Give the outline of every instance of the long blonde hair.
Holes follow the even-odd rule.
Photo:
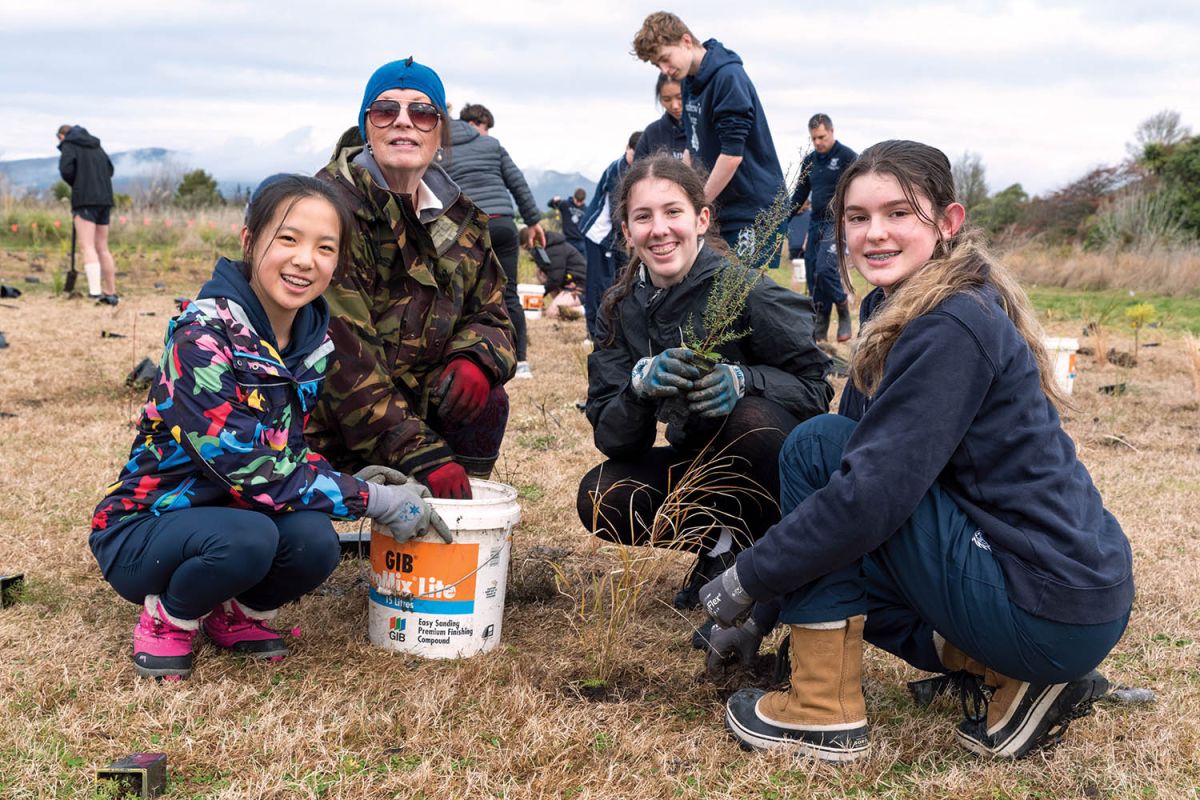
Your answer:
[[[950,161],[941,150],[913,141],[890,140],[869,147],[840,177],[830,208],[835,227],[841,274],[845,285],[850,286],[850,263],[846,252],[843,222],[847,189],[856,178],[871,174],[890,176],[898,182],[914,213],[937,231],[938,239],[931,258],[925,265],[891,290],[886,302],[863,327],[853,355],[850,376],[858,390],[871,396],[882,379],[887,358],[897,338],[911,321],[933,310],[952,295],[991,286],[999,296],[1001,306],[1029,347],[1039,368],[1041,390],[1060,412],[1071,406],[1055,379],[1053,368],[1043,342],[1043,331],[1022,288],[1011,274],[987,251],[980,233],[965,226],[948,238],[943,237],[938,225],[948,206],[956,201]],[[924,213],[920,198],[928,199],[933,217]]]

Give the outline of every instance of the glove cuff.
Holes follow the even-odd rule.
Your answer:
[[[387,503],[383,496],[385,491],[382,484],[375,484],[367,482],[368,498],[365,515],[369,518],[374,518],[385,510]]]
[[[742,605],[749,605],[753,600],[743,587],[737,574],[737,568],[735,564],[722,573],[721,580],[723,590],[726,592],[731,600]]]
[[[723,363],[718,365],[727,369],[733,377],[736,395],[740,399],[745,396],[746,386],[746,382],[744,373],[740,366],[733,364]]]
[[[636,396],[643,399],[645,395],[644,379],[652,359],[651,357],[642,357],[634,366],[631,372],[631,387]]]

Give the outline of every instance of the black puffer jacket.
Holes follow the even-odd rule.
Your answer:
[[[706,245],[682,283],[661,291],[653,286],[643,270],[632,290],[616,307],[612,327],[602,316],[598,323],[598,346],[588,359],[589,386],[586,413],[593,426],[596,447],[609,458],[631,459],[653,446],[661,402],[639,399],[631,389],[631,371],[637,360],[679,345],[691,319],[699,330],[703,309],[719,270],[729,265],[723,256]],[[824,377],[830,358],[813,343],[813,314],[811,300],[746,269],[747,279],[757,279],[735,330],[750,330],[747,336],[717,348],[725,362],[740,365],[746,377],[746,396],[758,396],[774,401],[800,419],[827,412],[834,391]],[[684,449],[705,443],[713,432],[711,421],[689,419],[682,430],[667,429],[668,441]]]
[[[57,147],[61,151],[59,169],[62,179],[72,187],[71,204],[73,209],[85,206],[113,206],[112,182],[113,167],[110,159],[100,145],[100,140],[90,134],[82,126],[73,126]]]
[[[513,198],[515,198],[522,219],[527,226],[540,222],[541,215],[523,174],[496,138],[482,135],[466,121],[456,120],[451,124],[452,146],[448,158],[442,165],[451,177],[472,202],[489,215],[513,216]]]
[[[550,259],[550,268],[542,270],[547,275],[546,288],[548,292],[556,292],[571,284],[581,292],[586,286],[586,258],[557,231],[545,231],[547,243],[545,249]]]

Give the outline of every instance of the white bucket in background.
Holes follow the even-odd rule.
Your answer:
[[[806,291],[806,267],[804,258],[799,259],[791,259],[790,263],[792,267],[791,286],[792,290],[803,295]]]
[[[527,319],[541,318],[544,304],[545,287],[540,284],[522,284],[518,283],[517,290],[521,305]]]
[[[512,528],[521,518],[516,489],[500,482],[471,479],[473,500],[433,499],[429,501],[454,533],[454,543],[446,544],[434,533],[400,544],[373,525],[370,551],[371,573],[368,612],[368,636],[374,646],[427,658],[463,658],[494,649],[500,641]]]
[[[1073,388],[1073,383],[1076,373],[1076,355],[1079,348],[1079,341],[1074,338],[1066,338],[1046,337],[1043,342],[1053,366],[1056,381],[1066,394],[1072,394]]]

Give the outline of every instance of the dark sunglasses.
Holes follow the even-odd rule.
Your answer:
[[[440,111],[432,104],[421,102],[417,102],[405,104],[392,100],[376,100],[369,105],[366,112],[367,117],[373,126],[379,128],[385,128],[391,126],[399,117],[403,109],[407,107],[408,117],[414,127],[423,132],[430,132],[436,127],[441,117]]]

